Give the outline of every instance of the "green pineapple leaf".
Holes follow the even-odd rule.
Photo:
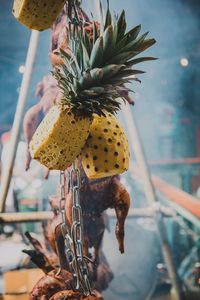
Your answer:
[[[107,1],[107,10],[105,22],[104,29],[105,31],[107,27],[111,25],[112,25],[112,18],[109,7],[109,1]]]
[[[99,37],[96,41],[93,47],[90,57],[90,67],[92,68],[101,67],[103,60],[103,37]]]
[[[126,63],[127,64],[125,65],[130,67],[139,63],[152,60],[157,60],[157,58],[151,57],[140,57],[142,58],[137,58],[130,61]]]
[[[126,24],[125,11],[123,10],[119,18],[117,23],[118,25],[118,36],[117,41],[121,40],[125,33],[126,29]]]
[[[53,72],[63,93],[63,97],[73,109],[74,113],[78,112],[80,114],[90,116],[94,113],[105,116],[105,112],[116,113],[120,108],[120,98],[126,101],[126,96],[131,90],[126,87],[126,83],[137,82],[142,82],[136,76],[146,72],[134,69],[134,65],[147,61],[156,59],[150,56],[136,58],[141,53],[150,47],[155,43],[155,39],[151,38],[147,38],[148,32],[141,34],[141,25],[138,25],[126,32],[126,17],[124,9],[121,14],[112,18],[108,1],[106,14],[104,19],[103,11],[101,1],[99,1],[101,20],[101,24],[94,21],[90,23],[86,22],[87,30],[84,27],[84,23],[80,28],[73,26],[68,30],[69,48],[67,51],[60,49],[60,54],[63,60],[63,64]],[[91,27],[91,33],[88,27]]]

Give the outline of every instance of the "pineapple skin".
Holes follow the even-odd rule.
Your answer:
[[[54,105],[49,111],[43,120],[38,127],[32,138],[29,148],[32,157],[51,170],[66,170],[72,163],[80,153],[86,141],[89,134],[89,129],[92,122],[92,118],[80,117],[75,117],[68,106],[64,105]]]
[[[130,154],[128,140],[126,135],[121,125],[116,118],[116,117],[110,114],[107,114],[106,117],[95,115],[92,124],[90,128],[90,133],[87,141],[81,155],[83,167],[86,174],[89,179],[97,179],[120,174],[127,170],[129,166]]]
[[[66,1],[64,0],[29,0],[15,0],[13,6],[13,14],[18,21],[29,28],[29,29],[33,29],[41,31],[51,27],[52,25],[55,21],[63,7]]]

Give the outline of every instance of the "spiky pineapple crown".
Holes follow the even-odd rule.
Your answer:
[[[69,47],[67,53],[60,48],[60,54],[63,60],[61,67],[53,72],[63,93],[63,101],[70,106],[75,114],[90,116],[94,113],[99,115],[103,115],[107,112],[114,113],[120,109],[120,98],[125,99],[124,94],[130,90],[124,86],[132,80],[140,81],[134,76],[145,72],[133,68],[135,65],[141,62],[156,59],[152,57],[144,57],[134,58],[139,54],[151,46],[156,42],[154,38],[147,39],[148,31],[140,36],[141,24],[126,32],[126,19],[124,10],[120,16],[115,16],[113,21],[108,3],[107,13],[104,19],[101,3],[100,5],[102,20],[100,31],[97,23],[93,21],[93,37],[90,39],[83,25],[68,23],[69,27],[67,31],[69,43]]]

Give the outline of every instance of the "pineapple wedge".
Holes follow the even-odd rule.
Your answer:
[[[92,124],[90,128],[90,133],[88,139],[84,148],[81,155],[83,167],[89,179],[96,179],[115,175],[120,174],[127,170],[129,166],[130,155],[128,141],[127,137],[121,125],[116,118],[112,114],[107,114],[106,117],[95,115]]]
[[[72,164],[76,157],[80,154],[81,150],[85,143],[89,134],[89,129],[92,122],[92,118],[82,117],[75,117],[68,106],[59,104],[61,105],[56,105],[51,108],[43,120],[40,124],[33,136],[30,145],[30,151],[32,158],[37,159],[41,164],[45,165],[48,169],[59,170],[64,170]]]
[[[15,0],[13,6],[13,14],[18,21],[29,28],[41,31],[51,27],[53,23],[54,23],[60,12],[64,6],[66,0],[31,0]]]

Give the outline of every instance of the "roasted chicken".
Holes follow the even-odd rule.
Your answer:
[[[56,293],[63,290],[70,290],[71,288],[72,281],[72,277],[71,273],[70,273],[65,270],[61,270],[58,274],[58,270],[52,270],[38,281],[36,285],[34,287],[30,294],[30,300],[37,300],[42,299],[47,300],[49,299]]]
[[[65,290],[67,291],[62,291],[57,293],[50,298],[50,300],[83,300],[94,300],[96,299],[103,300],[103,298],[101,294],[99,292],[95,291],[94,290],[94,294],[90,296],[83,296],[83,294],[82,293],[70,290]]]
[[[59,265],[58,258],[57,254],[49,246],[49,249],[43,244],[40,242],[28,232],[26,232],[25,235],[32,246],[33,246],[34,250],[23,250],[23,252],[28,254],[33,262],[46,273],[47,273],[52,270],[58,268]]]

